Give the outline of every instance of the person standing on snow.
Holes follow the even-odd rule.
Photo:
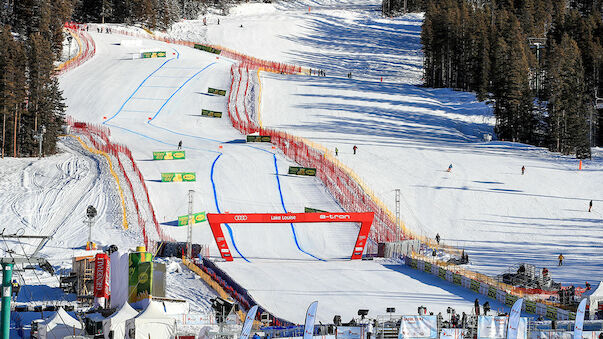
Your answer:
[[[357,150],[357,146],[355,144],[353,147],[353,154],[355,155]]]
[[[592,212],[591,211],[593,205],[593,202],[594,201],[590,200],[588,212]]]
[[[367,326],[367,339],[371,339],[371,338],[373,331],[373,325],[371,321],[370,320]]]
[[[563,264],[563,262],[564,256],[560,253],[558,257],[559,263],[558,261],[558,266],[562,266]]]
[[[438,232],[435,237],[437,243],[439,246],[440,240],[440,236]]]
[[[338,156],[338,149],[339,148],[335,147],[335,155]]]
[[[182,146],[182,140],[180,140],[178,144],[178,150],[180,150]]]
[[[522,166],[521,170],[521,174],[524,175],[525,171],[525,166]]]

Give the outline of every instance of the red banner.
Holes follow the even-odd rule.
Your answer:
[[[221,224],[226,223],[305,223],[328,222],[360,222],[361,226],[357,238],[352,254],[351,259],[361,259],[368,237],[374,217],[374,212],[366,212],[362,213],[275,213],[218,214],[208,213],[207,218],[212,232],[221,255],[227,261],[233,261],[231,253],[221,228]]]
[[[109,285],[110,273],[109,275],[110,260],[107,254],[101,253],[97,253],[95,259],[94,284],[94,296],[100,298],[102,297],[107,298],[109,295]]]

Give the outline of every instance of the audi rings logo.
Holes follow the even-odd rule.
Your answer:
[[[237,221],[245,221],[249,218],[245,215],[236,215],[235,217],[234,215],[234,220]]]

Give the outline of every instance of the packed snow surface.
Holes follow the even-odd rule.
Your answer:
[[[505,142],[481,142],[482,135],[493,132],[492,110],[469,93],[419,87],[421,76],[420,28],[422,15],[410,14],[400,18],[380,18],[378,1],[299,1],[269,4],[246,4],[233,9],[230,16],[208,16],[206,26],[201,18],[176,24],[168,35],[222,45],[258,57],[325,70],[326,77],[261,74],[263,93],[259,112],[262,124],[314,140],[331,150],[338,147],[340,160],[357,172],[384,202],[394,211],[394,188],[402,191],[402,219],[412,231],[432,237],[439,232],[444,242],[468,250],[472,269],[495,275],[522,261],[548,267],[554,280],[577,284],[603,278],[602,219],[603,166],[600,150],[577,171],[578,161],[529,146]],[[93,27],[90,31],[98,47],[96,57],[60,78],[69,114],[79,120],[109,126],[113,140],[129,146],[144,176],[162,229],[177,240],[186,240],[186,228],[177,228],[177,217],[188,213],[188,190],[193,190],[193,212],[300,212],[307,206],[336,212],[342,210],[316,178],[286,176],[287,167],[295,164],[269,145],[248,145],[227,119],[201,117],[201,109],[226,112],[226,98],[207,94],[208,87],[229,90],[231,60],[185,47],[144,39],[141,46],[121,46],[124,35],[96,33]],[[385,313],[385,307],[395,307],[398,314],[414,314],[421,304],[438,313],[450,306],[469,313],[475,298],[484,298],[428,274],[411,270],[394,261],[348,261],[358,228],[350,224],[233,224],[222,226],[236,261],[217,264],[248,290],[258,303],[288,321],[303,322],[306,307],[314,300],[319,300],[318,320],[329,323],[336,313],[346,321],[355,316],[358,309],[367,308],[372,316]],[[81,252],[88,234],[83,222],[85,207],[92,203],[100,211],[93,238],[102,245],[114,244],[128,249],[143,242],[135,224],[127,231],[121,230],[119,207],[114,184],[102,159],[86,154],[71,137],[63,140],[61,154],[38,161],[34,159],[2,159],[0,217],[8,232],[37,232],[55,235],[41,253],[59,268],[68,267],[72,255]],[[168,296],[190,299],[194,309],[208,308],[209,290],[176,262],[169,265]],[[218,256],[207,222],[194,226],[193,242],[210,245],[212,256]],[[152,151],[175,150],[180,139],[186,152],[186,160],[152,161]],[[161,172],[196,172],[196,183],[161,183]],[[25,272],[22,279],[56,290],[56,278]],[[137,59],[141,49],[166,50],[167,58]],[[556,267],[559,252],[566,256],[564,266]],[[594,202],[594,211],[586,212],[589,200]],[[353,145],[358,145],[358,155],[350,153]],[[32,294],[25,302],[42,298]],[[493,310],[504,306],[491,301]]]

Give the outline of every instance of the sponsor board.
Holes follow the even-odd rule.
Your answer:
[[[456,273],[453,273],[453,283],[459,285],[461,285],[462,281],[461,275]]]
[[[546,313],[545,317],[552,320],[557,320],[557,308],[552,306],[548,306],[548,304],[546,308]]]
[[[197,223],[206,221],[206,217],[205,212],[199,212],[201,213],[197,213],[193,214],[193,223]],[[188,225],[189,219],[189,215],[184,215],[186,216],[179,216],[178,219],[178,226],[183,226]]]
[[[271,136],[252,135],[247,135],[246,137],[246,141],[249,142],[271,142]]]
[[[129,280],[128,278],[129,294],[128,300],[131,304],[137,302],[143,299],[151,298],[152,284],[152,254],[147,252],[135,252],[129,254]]]
[[[196,181],[196,173],[192,172],[173,172],[169,173],[161,173],[161,181],[164,182],[192,182]]]
[[[95,257],[94,285],[94,296],[98,298],[107,298],[110,294],[109,290],[110,268],[110,259],[107,254],[101,253],[97,253]]]
[[[537,313],[536,312],[536,302],[531,301],[527,300],[524,300],[525,310],[525,312],[533,314]]]
[[[415,269],[417,269],[418,265],[417,264],[417,260],[418,259],[415,258],[411,259],[411,263],[410,266]]]
[[[321,210],[308,207],[305,207],[304,209],[304,213],[328,213],[328,211]]]
[[[336,329],[336,336],[335,334],[336,339],[363,339],[364,337],[364,327],[359,327],[341,326],[337,326]]]
[[[217,89],[209,87],[208,89],[208,93],[213,94],[224,96],[226,95],[226,90]]]
[[[200,44],[194,44],[194,48],[197,49],[205,51],[211,53],[216,54],[220,54],[221,52],[221,50],[213,48],[213,47]]]
[[[447,272],[444,268],[440,267],[438,267],[438,276],[443,279],[446,279],[446,272]]]
[[[516,296],[508,293],[506,294],[505,305],[511,307],[514,305],[514,303],[520,298]]]
[[[161,151],[157,152],[153,152],[153,160],[176,160],[185,159],[185,151]]]
[[[437,316],[433,315],[428,316],[402,316],[400,326],[398,338],[399,339],[432,338],[437,338]]]
[[[489,286],[487,294],[487,296],[493,299],[496,299],[496,295],[497,289],[493,286]]]
[[[202,109],[202,116],[206,116],[210,117],[221,118],[222,116],[222,112],[208,110],[206,109]]]
[[[310,168],[300,167],[290,166],[288,172],[288,174],[301,175],[312,176],[316,176],[316,168]]]
[[[478,293],[479,291],[480,286],[480,282],[475,280],[471,279],[470,285],[470,289],[473,291]]]
[[[166,52],[164,51],[152,51],[148,52],[142,52],[141,54],[141,58],[153,58],[166,57]]]
[[[506,338],[507,320],[507,316],[478,316],[477,339],[494,338]]]
[[[432,267],[431,263],[425,262],[424,265],[424,271],[430,273],[431,271],[431,265]]]

